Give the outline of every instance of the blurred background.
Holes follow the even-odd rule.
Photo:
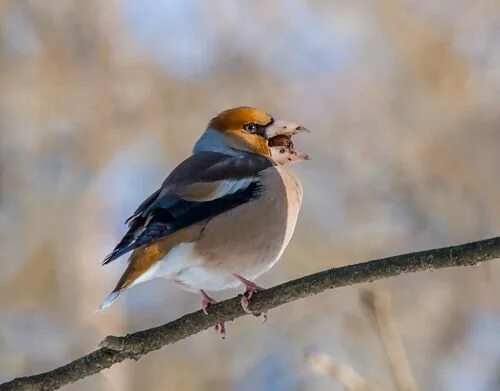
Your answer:
[[[314,133],[296,139],[297,148],[309,153],[313,160],[292,167],[304,185],[305,197],[295,236],[281,262],[258,282],[268,287],[311,272],[379,257],[486,238],[500,233],[500,3],[496,0],[364,0],[331,2],[306,0],[246,1],[65,0],[55,1],[0,0],[0,381],[54,368],[93,350],[102,337],[156,326],[199,308],[199,299],[159,279],[131,289],[109,310],[94,315],[94,310],[115,283],[126,264],[125,258],[101,268],[101,261],[126,229],[123,221],[189,151],[212,115],[237,105],[252,105],[307,126]],[[126,362],[70,386],[66,390],[500,390],[500,267],[495,262],[472,269],[453,269],[411,275],[332,291],[272,310],[266,323],[250,316],[230,323],[226,341],[210,330],[142,358],[139,362]],[[213,295],[220,299],[239,293],[235,291]]]

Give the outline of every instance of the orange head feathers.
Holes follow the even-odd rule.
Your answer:
[[[291,122],[274,120],[272,116],[266,112],[257,108],[243,106],[227,110],[214,117],[209,123],[208,127],[196,144],[195,143],[194,152],[205,151],[216,151],[234,155],[242,152],[249,152],[272,158],[273,155],[269,146],[269,140],[277,136],[290,137],[295,134],[306,129]]]
[[[250,107],[237,107],[223,112],[212,119],[209,124],[209,128],[214,130],[220,133],[223,140],[231,147],[235,149],[240,150],[257,153],[261,155],[270,156],[270,150],[267,143],[266,136],[266,127],[272,124],[274,120],[269,114],[259,109]]]

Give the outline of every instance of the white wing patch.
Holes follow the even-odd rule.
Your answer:
[[[198,182],[188,186],[180,191],[179,194],[183,199],[193,201],[203,202],[212,201],[245,189],[250,185],[255,178],[253,177],[249,177],[247,178],[239,179],[237,180],[231,179],[212,182]]]
[[[214,199],[220,198],[224,196],[236,193],[237,191],[246,189],[250,185],[254,178],[244,178],[239,180],[226,180],[220,181],[220,185],[218,186],[217,193],[218,194]]]

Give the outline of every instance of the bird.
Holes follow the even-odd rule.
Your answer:
[[[158,189],[142,202],[126,222],[128,230],[102,264],[107,264],[131,251],[127,267],[115,287],[96,310],[107,309],[126,289],[157,277],[166,278],[184,290],[200,294],[203,312],[216,301],[207,293],[242,286],[246,290],[241,299],[241,307],[250,313],[249,301],[253,294],[263,289],[253,281],[279,261],[294,232],[302,202],[303,190],[299,179],[285,167],[287,163],[308,160],[308,155],[296,151],[291,140],[293,135],[309,131],[304,127],[289,121],[275,119],[268,113],[258,108],[243,106],[224,111],[213,118],[195,144],[190,156],[173,169]],[[225,335],[224,324],[219,324],[217,329]]]

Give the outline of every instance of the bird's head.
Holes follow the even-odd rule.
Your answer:
[[[271,148],[273,141],[279,138],[284,138],[290,140],[293,135],[307,130],[303,127],[288,121],[276,120],[269,114],[262,110],[251,107],[238,107],[232,109],[226,110],[215,117],[210,121],[207,129],[195,145],[194,152],[205,150],[224,152],[233,151],[239,151],[250,152],[269,157],[272,157]]]

